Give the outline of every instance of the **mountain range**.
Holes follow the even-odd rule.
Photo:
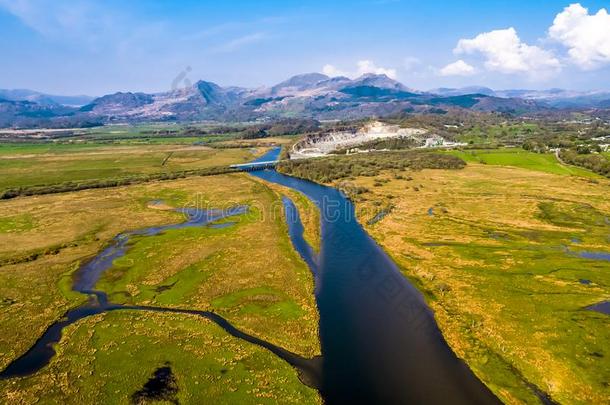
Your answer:
[[[598,92],[574,92],[558,89],[545,91],[515,90],[495,91],[489,88],[476,86],[457,89],[441,88],[425,91],[414,90],[385,75],[367,74],[355,79],[344,77],[329,77],[317,72],[295,76],[274,86],[252,89],[237,87],[222,87],[212,82],[200,81],[188,87],[152,94],[137,92],[120,92],[96,98],[84,96],[54,96],[28,90],[0,90],[0,127],[53,127],[86,126],[110,123],[127,123],[157,121],[172,121],[183,122],[204,120],[243,121],[297,117],[321,119],[345,119],[387,115],[400,112],[419,113],[445,113],[452,110],[466,110],[502,113],[516,115],[533,113],[556,109],[610,108],[610,93]]]
[[[546,90],[528,90],[524,89],[506,90],[494,90],[487,87],[477,86],[472,86],[457,89],[447,88],[430,89],[431,93],[447,96],[453,96],[471,94],[483,94],[491,97],[510,98],[518,98],[535,101],[541,105],[554,108],[561,108],[565,109],[570,108],[576,109],[587,108],[608,108],[610,105],[610,92],[606,91],[575,91],[555,88]]]
[[[59,105],[70,106],[81,106],[90,102],[95,98],[84,95],[72,96],[50,95],[26,89],[16,89],[10,90],[4,89],[0,89],[0,99],[15,101],[28,101],[47,106]]]

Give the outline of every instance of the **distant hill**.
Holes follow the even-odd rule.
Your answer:
[[[18,101],[8,100],[0,98],[0,128],[16,127],[21,128],[47,127],[52,128],[85,127],[103,124],[103,120],[98,117],[77,114],[77,108],[64,106],[57,104],[46,105],[28,101]]]
[[[93,97],[83,95],[73,96],[62,96],[46,94],[26,89],[13,89],[15,90],[0,89],[0,98],[11,101],[28,101],[37,103],[43,105],[81,106],[86,104],[93,100]]]
[[[323,74],[317,73],[309,73],[295,76],[287,80],[276,85],[271,88],[271,94],[278,94],[284,91],[303,91],[314,87],[321,82],[328,81],[329,77]]]
[[[493,90],[489,88],[480,86],[472,86],[461,88],[441,88],[430,90],[431,93],[447,96],[454,96],[472,94],[476,93],[503,98],[521,99],[535,101],[540,105],[556,108],[604,108],[604,101],[610,99],[610,92],[598,91],[574,91],[562,89],[534,90],[521,89],[497,90]]]
[[[318,73],[308,73],[295,76],[273,86],[254,89],[235,87],[224,87],[208,81],[199,81],[186,88],[153,94],[143,93],[120,92],[93,99],[85,96],[52,96],[28,90],[0,90],[0,126],[75,126],[117,122],[126,123],[157,121],[187,122],[196,120],[241,121],[260,119],[277,119],[293,117],[321,119],[351,119],[400,113],[422,113],[442,114],[455,110],[494,112],[514,115],[539,113],[559,108],[607,108],[610,93],[596,92],[585,93],[554,89],[543,91],[521,90],[494,90],[480,85],[456,89],[440,88],[424,92],[412,89],[385,75],[367,74],[357,78],[331,77]]]
[[[441,88],[433,89],[428,92],[444,96],[458,96],[472,94],[480,94],[488,96],[497,96],[494,90],[487,87],[481,86],[467,86],[469,87],[457,88]]]

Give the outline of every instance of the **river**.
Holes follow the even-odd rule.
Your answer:
[[[320,318],[320,334],[323,362],[320,391],[328,404],[342,403],[427,404],[483,404],[500,403],[494,395],[450,349],[438,328],[432,313],[419,291],[408,282],[396,265],[358,223],[352,203],[336,189],[281,174],[274,170],[252,172],[253,176],[302,192],[319,207],[321,215],[321,245],[319,255],[315,260],[316,296]],[[276,160],[279,154],[278,148],[257,159],[261,161]],[[301,255],[309,262],[310,249],[303,251],[300,243],[295,245]],[[299,226],[298,221],[289,221],[289,226]]]

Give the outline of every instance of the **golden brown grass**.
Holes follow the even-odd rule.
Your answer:
[[[609,396],[608,380],[610,373],[607,342],[610,337],[607,315],[584,310],[587,306],[610,298],[610,262],[601,260],[585,260],[570,252],[581,251],[608,252],[608,237],[610,229],[610,182],[605,180],[593,181],[577,177],[567,177],[515,168],[470,164],[463,171],[425,170],[417,172],[385,172],[376,178],[357,178],[355,183],[370,190],[356,202],[361,222],[366,224],[382,206],[394,206],[390,214],[367,229],[426,295],[444,335],[455,352],[464,359],[480,378],[508,403],[539,402],[523,380],[533,383],[561,403],[603,403]],[[581,284],[581,279],[591,280],[591,285]]]
[[[261,147],[278,146],[292,144],[297,137],[293,136],[278,136],[276,137],[272,137],[249,139],[237,139],[218,142],[214,144],[216,145],[234,147],[242,147],[246,146]]]
[[[239,328],[305,356],[312,356],[320,353],[317,333],[318,317],[313,291],[313,279],[308,268],[291,247],[283,217],[267,212],[281,206],[280,194],[246,173],[222,176],[199,177],[118,188],[22,198],[1,202],[0,221],[17,216],[27,216],[30,226],[9,232],[0,232],[0,259],[15,263],[0,267],[0,324],[4,333],[0,334],[0,368],[5,366],[32,345],[47,327],[69,308],[78,305],[85,297],[71,292],[71,275],[83,261],[92,256],[119,232],[182,221],[182,214],[148,207],[150,200],[163,200],[168,207],[201,206],[221,208],[237,204],[249,204],[251,213],[227,221],[238,220],[237,224],[224,229],[194,228],[167,232],[158,236],[134,240],[133,248],[98,283],[115,301],[212,310],[221,314]],[[208,381],[206,395],[219,398],[220,403],[232,400],[285,396],[296,401],[315,402],[320,399],[297,381],[295,371],[269,353],[233,338],[205,320],[184,316],[169,315],[167,321],[160,315],[137,314],[142,326],[130,334],[120,336],[134,326],[129,315],[108,314],[78,322],[60,343],[59,354],[38,378],[20,380],[16,389],[9,380],[0,384],[2,398],[22,398],[16,402],[31,403],[45,386],[57,384],[47,398],[76,402],[95,397],[96,388],[108,375],[137,375],[139,379],[122,385],[120,379],[111,378],[123,395],[141,385],[154,369],[133,371],[141,362],[151,367],[164,356],[185,363],[179,366],[184,380],[194,384],[196,375],[204,378],[216,364],[231,363],[238,373],[237,380]],[[108,358],[121,358],[137,352],[146,358],[122,362],[115,370]],[[81,387],[78,396],[68,382],[85,376],[90,388]],[[197,388],[185,385],[182,398],[201,398]],[[115,342],[101,330],[119,324]],[[231,397],[229,389],[244,389],[248,387],[250,395]],[[172,336],[172,331],[197,337],[191,342]],[[204,359],[190,359],[196,365],[186,366],[188,355],[195,356],[200,352]],[[257,387],[254,379],[260,377],[268,387]],[[290,389],[284,390],[271,380],[285,382]],[[158,293],[156,287],[169,285],[174,287]],[[101,397],[112,398],[111,391]],[[74,332],[81,337],[72,341]],[[223,356],[212,355],[220,350]],[[34,260],[31,252],[39,254]]]

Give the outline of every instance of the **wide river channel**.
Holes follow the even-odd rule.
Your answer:
[[[401,273],[396,265],[358,223],[352,203],[336,189],[281,174],[274,170],[252,171],[253,176],[294,189],[304,194],[318,206],[321,216],[321,245],[318,257],[310,258],[311,249],[303,249],[303,243],[294,243],[295,247],[308,263],[315,261],[316,297],[320,318],[319,328],[322,352],[322,366],[320,391],[328,404],[357,403],[380,404],[475,404],[500,403],[493,394],[451,350],[439,330],[432,313],[420,293]],[[278,158],[280,150],[274,149],[256,161],[272,161]],[[289,227],[302,226],[287,215]]]

